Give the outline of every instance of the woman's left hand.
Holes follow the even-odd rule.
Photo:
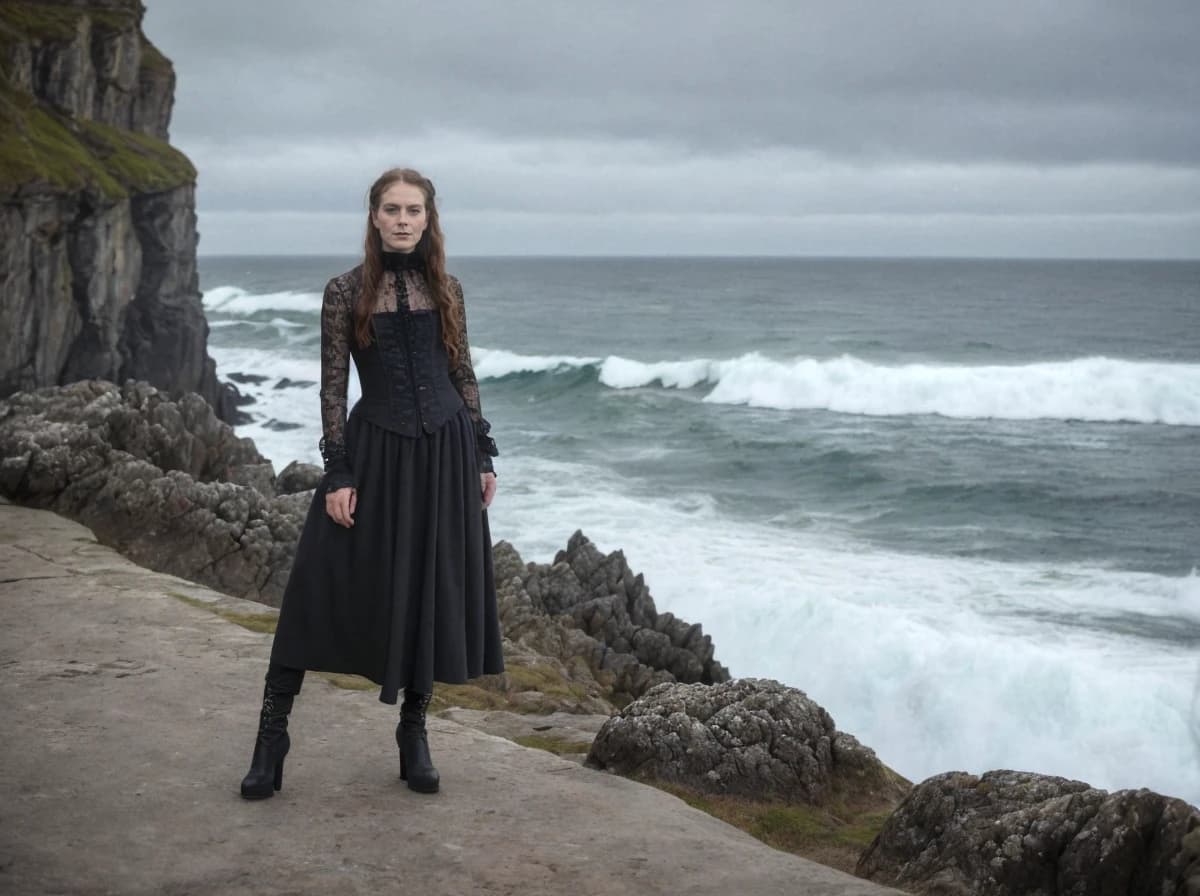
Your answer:
[[[487,509],[495,496],[497,485],[497,478],[495,474],[490,472],[481,473],[481,485],[483,509]]]

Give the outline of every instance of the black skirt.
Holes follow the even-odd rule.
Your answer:
[[[504,671],[494,580],[490,530],[482,501],[474,425],[465,407],[436,432],[415,438],[399,435],[351,413],[346,429],[346,447],[357,481],[357,501],[351,529],[338,525],[326,513],[324,487],[317,487],[303,529],[281,607],[271,660],[298,669],[358,674],[382,686],[379,699],[392,705],[403,688],[430,694],[434,681],[459,684],[477,676]]]

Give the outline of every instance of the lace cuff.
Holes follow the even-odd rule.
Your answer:
[[[355,481],[349,462],[344,443],[331,441],[323,437],[318,445],[323,458],[325,473],[324,484],[325,490],[329,492],[348,487],[355,488]]]
[[[474,422],[476,439],[479,456],[479,463],[480,471],[486,473],[495,473],[492,458],[498,456],[499,452],[495,442],[489,434],[492,425],[485,419],[481,417]]]

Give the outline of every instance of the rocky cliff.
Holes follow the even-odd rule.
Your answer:
[[[166,142],[175,86],[172,65],[148,41],[140,29],[144,8],[138,0],[76,0],[72,2],[4,2],[0,4],[0,394],[87,378],[146,380],[172,393],[198,392],[228,421],[235,414],[232,389],[219,383],[206,349],[207,329],[198,286],[194,200],[196,171],[187,158]]]

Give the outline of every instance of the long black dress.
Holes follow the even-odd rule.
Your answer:
[[[404,688],[430,694],[434,681],[457,683],[503,670],[487,511],[482,507],[480,471],[490,471],[496,449],[480,411],[477,382],[470,361],[460,283],[451,277],[463,324],[457,364],[452,366],[442,343],[440,314],[431,300],[419,256],[385,252],[385,269],[373,319],[374,341],[359,347],[354,337],[353,309],[361,288],[361,266],[329,281],[323,300],[321,354],[322,447],[327,473],[309,508],[282,603],[271,658],[273,663],[294,668],[359,674],[381,685],[380,700],[393,705]],[[352,528],[337,525],[326,512],[325,493],[349,485],[358,489]],[[353,355],[364,394],[346,419],[349,356]]]

